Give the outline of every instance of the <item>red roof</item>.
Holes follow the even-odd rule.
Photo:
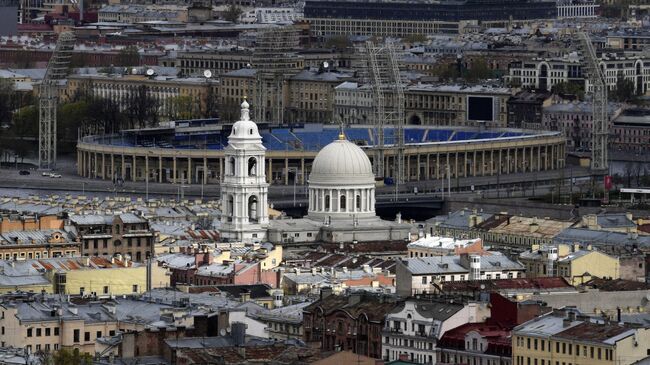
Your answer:
[[[496,355],[510,355],[512,350],[511,343],[511,328],[505,327],[495,323],[482,322],[480,323],[469,323],[448,331],[441,338],[437,346],[442,349],[465,349],[465,338],[468,333],[473,332],[479,333],[481,337],[485,338],[488,343],[488,347],[484,353]]]

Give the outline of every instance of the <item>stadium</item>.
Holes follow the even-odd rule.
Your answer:
[[[81,137],[77,147],[78,174],[83,177],[116,181],[144,181],[164,183],[199,184],[219,184],[224,167],[224,150],[232,124],[218,123],[214,120],[169,121],[165,126],[155,128],[126,130],[114,135],[98,135]],[[408,125],[404,130],[404,181],[432,180],[448,177],[494,176],[521,172],[553,170],[564,167],[565,139],[559,132],[505,129],[467,128]],[[335,125],[307,124],[286,128],[259,124],[266,152],[266,174],[269,184],[306,184],[312,161],[320,149],[337,138],[341,129]],[[373,163],[377,155],[378,135],[375,127],[368,125],[355,125],[344,128],[346,137],[364,149]],[[384,182],[391,183],[397,171],[396,129],[387,126],[384,130]]]

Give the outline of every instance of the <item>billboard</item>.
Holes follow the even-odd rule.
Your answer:
[[[494,98],[490,96],[467,96],[467,121],[485,121],[489,122],[494,121]]]

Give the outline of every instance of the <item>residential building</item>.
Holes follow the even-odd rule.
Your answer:
[[[621,151],[640,153],[644,153],[650,143],[650,109],[630,108],[623,111],[617,116],[612,121],[614,132],[613,140],[610,142],[613,149]]]
[[[0,234],[15,231],[53,230],[58,229],[64,229],[64,220],[60,217],[56,215],[10,215],[8,214],[0,216]]]
[[[441,297],[435,298],[428,298],[424,297],[420,299],[411,298],[401,303],[386,315],[385,326],[382,332],[383,340],[383,359],[388,361],[399,360],[404,354],[409,360],[422,364],[436,364],[437,343],[446,332],[463,324],[484,321],[489,315],[489,310],[485,303],[469,302],[459,299]]]
[[[523,90],[508,99],[507,104],[508,117],[507,122],[508,127],[514,128],[535,129],[542,124],[543,107],[551,104],[551,93],[545,90],[538,91],[534,90]]]
[[[453,295],[457,295],[476,296],[477,293],[485,293],[498,294],[504,297],[522,301],[528,299],[534,294],[538,295],[555,294],[573,294],[577,293],[577,289],[568,283],[564,278],[558,277],[539,277],[535,278],[519,278],[494,280],[460,281],[452,282],[448,281],[439,285],[442,293]],[[516,304],[513,308],[508,308],[508,313],[517,313],[518,309]],[[494,317],[500,313],[493,311],[491,316]],[[515,318],[522,318],[516,315]],[[518,323],[523,323],[520,319]]]
[[[593,87],[585,76],[583,70],[584,63],[579,55],[574,52],[562,57],[550,58],[536,58],[529,60],[513,62],[509,70],[509,75],[505,77],[511,85],[517,85],[521,87],[539,89],[551,91],[554,86],[560,83],[576,83],[582,86],[584,90],[591,91]],[[650,61],[647,56],[633,55],[627,55],[620,53],[608,53],[604,51],[598,54],[599,62],[603,67],[608,89],[614,90],[618,79],[622,77],[634,83],[634,92],[643,95],[648,91],[650,84],[650,79],[648,71],[650,67]]]
[[[112,295],[128,295],[145,293],[149,288],[150,284],[152,288],[168,287],[170,279],[165,269],[154,265],[148,269],[146,264],[134,262],[119,256],[117,257],[68,257],[32,259],[16,261],[0,261],[0,267],[2,271],[0,275],[0,292],[13,292],[17,290],[38,293],[42,292],[59,294],[101,297],[108,297]],[[147,282],[149,276],[151,278],[150,283]],[[149,269],[150,275],[146,274]]]
[[[620,263],[618,257],[613,257],[599,251],[564,245],[553,245],[545,246],[533,245],[531,250],[520,254],[519,259],[526,268],[526,277],[547,277],[560,276],[564,278],[573,285],[578,285],[583,284],[588,281],[593,277],[611,279],[618,279],[620,276]]]
[[[472,239],[458,239],[450,237],[431,236],[427,233],[424,237],[412,242],[407,245],[408,253],[407,257],[428,257],[435,256],[458,255],[465,253],[483,254],[484,252],[482,241],[480,238]]]
[[[650,45],[650,33],[641,29],[626,29],[624,30],[609,32],[606,37],[606,43],[609,48],[631,50],[642,50]]]
[[[134,261],[141,262],[149,258],[154,249],[155,236],[147,220],[132,213],[126,213],[115,215],[74,215],[69,218],[70,222],[74,228],[76,238],[82,243],[81,252],[83,256],[103,256],[120,254]]]
[[[78,256],[81,254],[81,244],[77,241],[71,233],[62,229],[44,229],[40,230],[9,231],[0,235],[0,258],[7,260],[19,260],[58,257],[67,256],[65,257]]]
[[[498,323],[485,322],[483,323],[469,323],[447,331],[442,337],[438,343],[437,359],[434,364],[489,364],[508,365],[512,364],[511,354],[512,350],[510,334],[510,329]]]
[[[521,264],[501,254],[494,252],[490,255],[464,254],[458,256],[416,257],[397,261],[396,270],[397,295],[408,296],[423,293],[432,293],[438,290],[438,284],[450,281],[481,280],[486,279],[508,279],[524,277],[525,267]]]
[[[357,354],[379,359],[383,358],[382,345],[382,331],[385,326],[385,316],[398,305],[393,298],[364,293],[354,293],[346,296],[330,295],[327,290],[323,289],[319,300],[304,308],[303,313],[304,338],[306,342],[318,344],[323,351],[352,351]]]
[[[512,335],[512,364],[519,365],[533,364],[536,360],[538,365],[559,363],[563,362],[577,365],[608,364],[631,364],[646,357],[650,349],[650,329],[592,318],[581,315],[578,311],[570,309],[557,310],[524,323],[514,328]]]
[[[505,213],[499,213],[492,216],[475,227],[475,230],[479,231],[478,236],[482,238],[484,242],[492,247],[523,247],[528,248],[534,244],[551,244],[556,236],[563,230],[569,227],[574,223],[570,221],[556,220],[548,218],[543,218],[518,216]]]

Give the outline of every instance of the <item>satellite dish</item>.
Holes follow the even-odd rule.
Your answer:
[[[249,63],[248,62],[246,67],[248,68],[251,68],[251,64]]]
[[[131,73],[135,75],[136,73],[137,75],[137,69],[136,68],[132,68]]]
[[[211,78],[212,76],[212,72],[209,70],[205,70],[203,73],[204,77],[207,78]]]
[[[221,336],[225,336],[226,334],[226,330],[222,328],[219,333],[220,333]]]
[[[154,70],[152,69],[148,69],[146,72],[147,75],[150,76],[154,75]]]
[[[328,68],[329,66],[329,64],[326,60],[323,64],[324,69],[325,68]]]

